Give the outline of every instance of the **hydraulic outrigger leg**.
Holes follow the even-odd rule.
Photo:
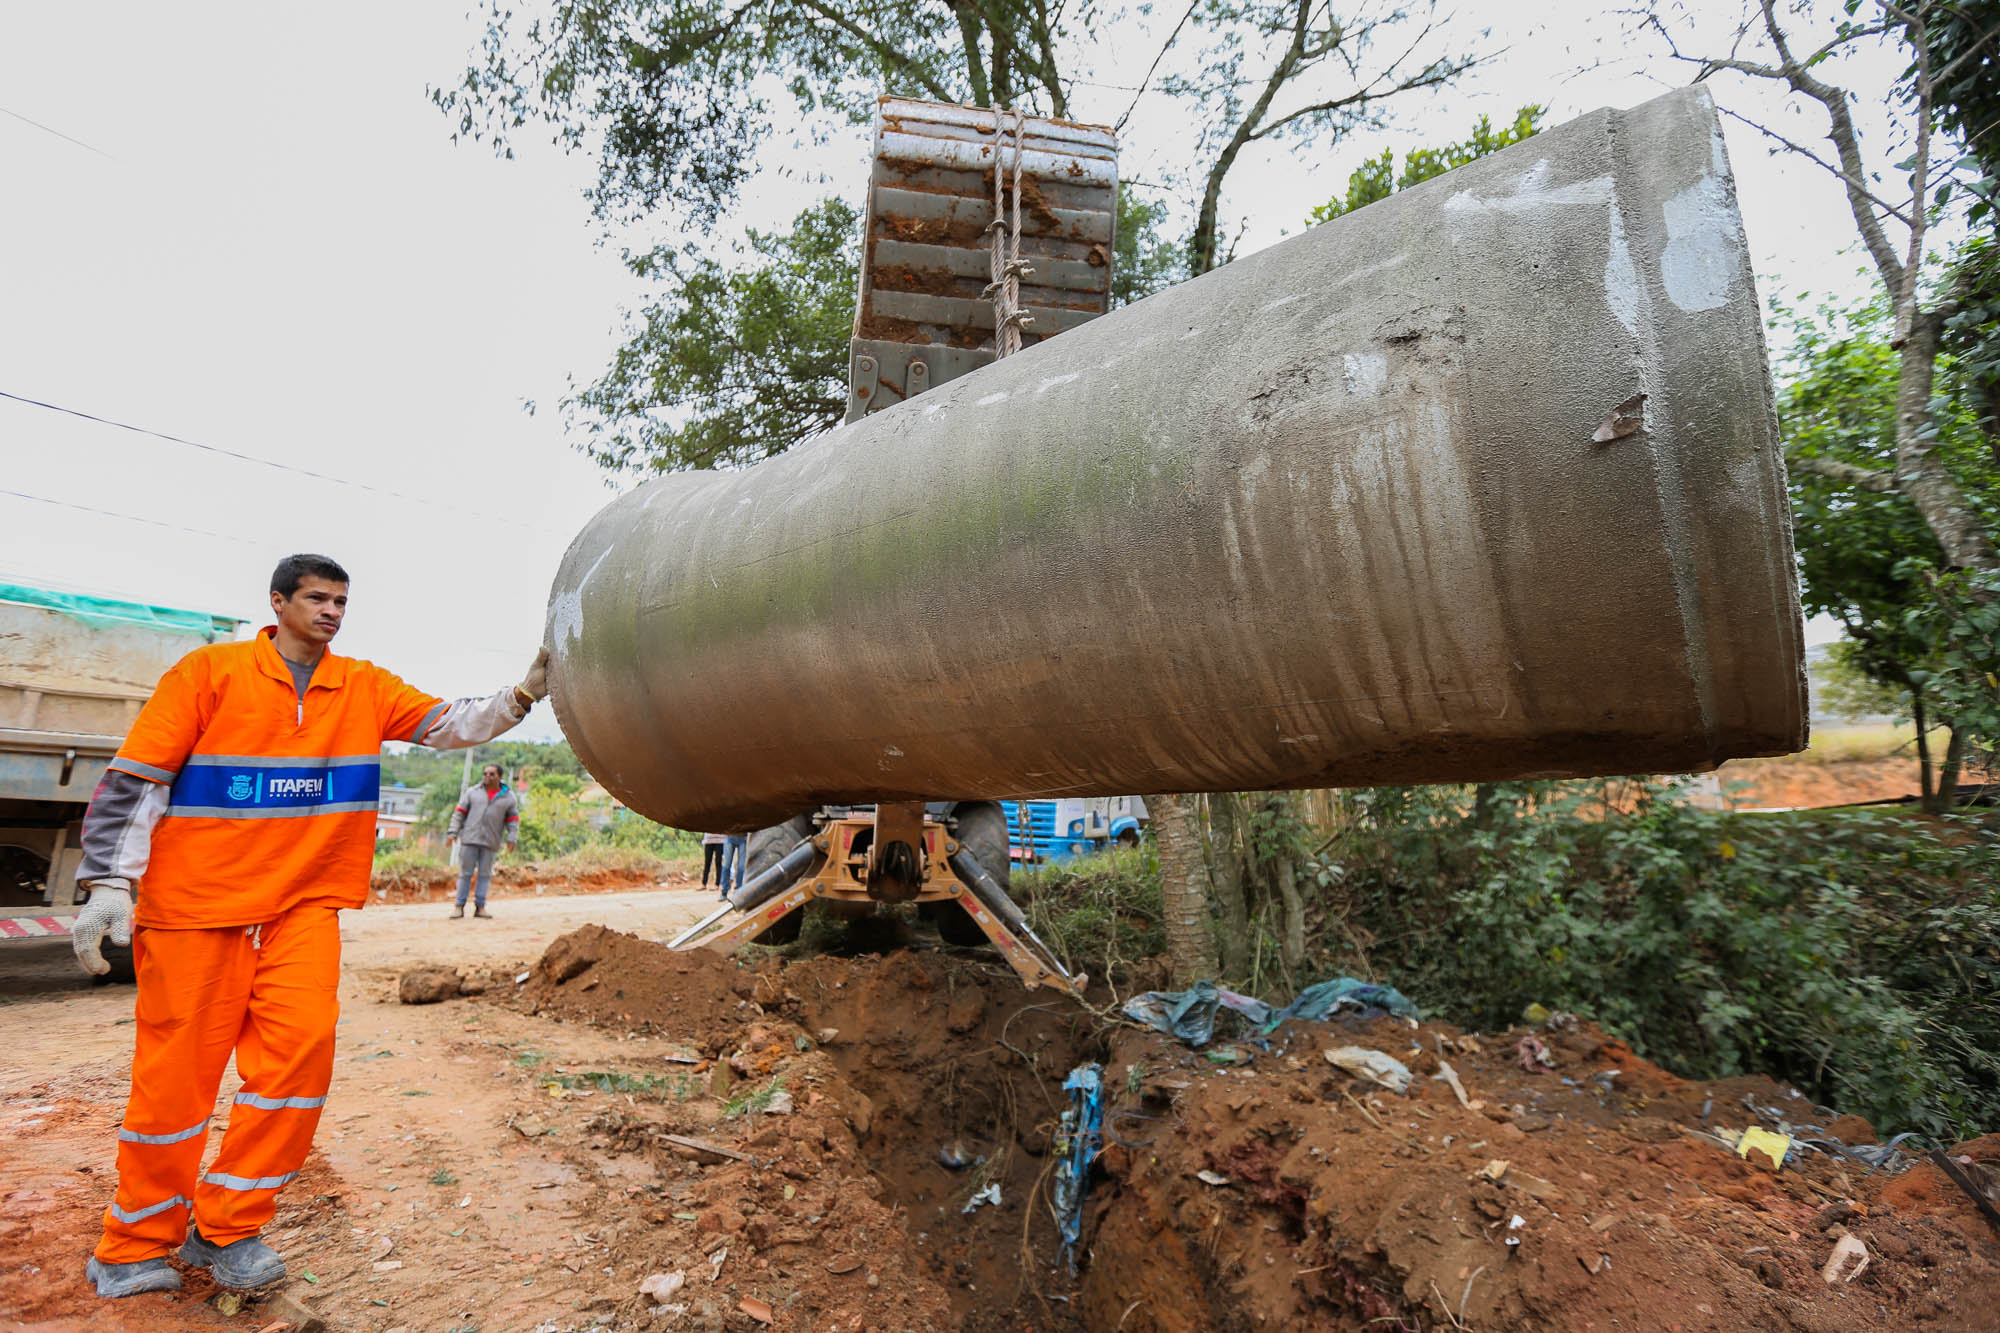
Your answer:
[[[999,950],[1028,987],[1046,986],[1080,997],[1088,977],[1071,975],[1029,926],[1024,913],[970,850],[953,838],[940,820],[926,816],[920,803],[896,803],[823,821],[805,841],[729,895],[729,901],[669,943],[676,950],[704,947],[730,954],[815,898],[862,905],[884,902],[955,902]]]

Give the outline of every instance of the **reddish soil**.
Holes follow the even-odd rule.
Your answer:
[[[1921,793],[1921,768],[1915,759],[1890,759],[1792,763],[1765,761],[1730,761],[1716,772],[1728,803],[1739,809],[1817,808],[1914,797]]]
[[[503,863],[496,866],[489,890],[489,899],[525,896],[557,896],[615,892],[658,886],[680,888],[697,888],[696,876],[686,870],[654,871],[602,869],[559,875],[534,862]],[[455,895],[456,870],[448,866],[442,865],[374,875],[371,887],[376,902],[396,904],[446,901]]]
[[[828,1253],[909,1255],[912,1307],[951,1312],[932,1328],[1126,1330],[1440,1328],[1514,1329],[1987,1328],[2000,1292],[2000,1242],[1967,1199],[1928,1164],[1893,1177],[1810,1153],[1776,1173],[1689,1131],[1833,1119],[1767,1078],[1699,1084],[1676,1079],[1586,1025],[1544,1035],[1554,1068],[1528,1073],[1509,1038],[1467,1038],[1446,1025],[1300,1024],[1246,1066],[1222,1066],[1152,1032],[1107,1024],[1080,1007],[1024,996],[999,969],[923,952],[857,960],[826,957],[704,976],[729,966],[606,933],[552,945],[551,958],[592,954],[612,973],[584,992],[592,967],[559,984],[545,972],[520,999],[540,1011],[679,1037],[704,1061],[692,1073],[806,1090],[807,1120],[730,1144],[781,1152],[777,1167],[661,1165],[694,1182],[701,1202],[733,1198],[716,1223],[726,1234],[760,1216],[787,1218],[781,1189],[797,1163],[894,1208],[900,1231],[857,1238],[828,1211],[810,1234],[769,1227],[749,1238],[780,1296],[780,1328],[846,1327],[852,1283],[823,1269]],[[1061,1078],[1076,1062],[1104,1060],[1111,1144],[1087,1210],[1080,1277],[1058,1270],[1046,1201]],[[1359,1083],[1321,1058],[1323,1049],[1350,1043],[1397,1054],[1419,1077],[1407,1098]],[[1852,1285],[1830,1286],[1819,1275],[1838,1238],[1851,1232],[1869,1247],[1873,1263]],[[697,1117],[685,1106],[621,1123],[627,1145]],[[1463,1108],[1436,1073],[1444,1051],[1478,1108]],[[985,1183],[1000,1184],[1003,1203],[964,1215],[963,1205]],[[1954,1150],[2000,1163],[2000,1136]],[[938,1159],[948,1145],[981,1164],[953,1171]],[[1853,1142],[1874,1137],[1852,1116],[1838,1127]],[[897,1327],[873,1308],[869,1327]]]
[[[916,948],[883,957],[729,960],[587,925],[553,941],[522,983],[490,970],[484,997],[416,1008],[392,1003],[393,972],[358,976],[335,1091],[306,1180],[285,1194],[274,1235],[321,1284],[294,1287],[341,1329],[933,1330],[1142,1333],[1154,1330],[1706,1330],[1991,1329],[2000,1300],[2000,1234],[1929,1164],[1892,1176],[1808,1151],[1780,1171],[1742,1161],[1701,1132],[1788,1119],[1864,1143],[1873,1132],[1761,1077],[1702,1084],[1674,1078],[1586,1025],[1540,1033],[1553,1068],[1524,1069],[1514,1033],[1475,1039],[1444,1025],[1377,1020],[1293,1025],[1266,1050],[1221,1040],[1202,1053],[1019,983],[995,960]],[[263,1328],[273,1317],[260,1306],[230,1320],[184,1296],[106,1312],[69,1272],[90,1231],[118,1079],[48,1069],[0,1103],[0,1132],[35,1134],[0,1226],[0,1311],[34,1328]],[[1085,1059],[1103,1062],[1109,1145],[1090,1186],[1076,1277],[1058,1263],[1048,1201],[1062,1076]],[[1407,1096],[1356,1080],[1322,1055],[1345,1044],[1391,1053],[1417,1076]],[[1866,1244],[1873,1261],[1851,1284],[1828,1285],[1819,1271],[1845,1233]],[[681,1274],[666,1315],[639,1288],[651,1274]],[[2000,1166],[2000,1135],[1953,1150]],[[1475,1107],[1462,1106],[1436,1072],[1449,1059]],[[89,1140],[100,1150],[64,1158],[63,1143]],[[963,1211],[991,1183],[1001,1202]]]

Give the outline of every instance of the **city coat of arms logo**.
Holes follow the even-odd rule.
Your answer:
[[[228,788],[228,795],[230,799],[239,801],[251,799],[253,792],[253,775],[240,773],[232,776]]]

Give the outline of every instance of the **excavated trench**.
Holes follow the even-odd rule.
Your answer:
[[[1686,1083],[1575,1019],[1557,1031],[1477,1038],[1442,1024],[1354,1019],[1281,1028],[1268,1049],[1225,1038],[1201,1053],[1045,993],[1028,994],[998,962],[918,941],[889,954],[740,963],[590,927],[553,943],[517,1002],[534,1012],[655,1037],[687,1065],[672,1096],[605,1113],[592,1152],[646,1152],[657,1170],[659,1204],[639,1233],[648,1265],[703,1273],[718,1253],[716,1291],[768,1304],[778,1328],[1157,1333],[1263,1329],[1560,1330],[1613,1327],[1974,1329],[2000,1299],[2000,1254],[1975,1207],[1929,1164],[1869,1175],[1834,1156],[1806,1153],[1774,1173],[1700,1136],[1757,1121],[1831,1119],[1767,1078]],[[1107,1145],[1089,1184],[1076,1277],[1061,1262],[1048,1204],[1064,1075],[1086,1060],[1103,1064]],[[1358,1080],[1325,1057],[1352,1044],[1397,1056],[1414,1078],[1404,1094]],[[1868,1246],[1875,1262],[1850,1285],[1823,1282],[1819,1270],[1849,1232]],[[1953,1148],[2000,1184],[2000,1135]],[[708,1327],[750,1329],[725,1301]],[[1833,1121],[1852,1143],[1873,1137],[1865,1122]],[[993,1185],[1000,1200],[966,1208]]]
[[[1075,1066],[1108,1057],[1104,1035],[1094,1015],[1057,997],[1029,997],[1005,968],[906,952],[858,968],[845,960],[813,959],[791,966],[784,975],[808,1027],[842,1033],[829,1050],[868,1126],[859,1148],[888,1200],[902,1212],[915,1251],[950,1300],[957,1327],[971,1333],[1024,1327],[1081,1327],[1065,1304],[1072,1284],[1055,1266],[1056,1239],[1047,1206],[1056,1162],[1051,1150],[1064,1103],[1063,1079]],[[999,1203],[974,1203],[997,1185]]]

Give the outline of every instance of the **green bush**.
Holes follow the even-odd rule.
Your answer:
[[[1156,849],[1149,839],[1137,848],[1118,848],[1056,863],[1034,871],[1015,874],[1011,886],[1014,898],[1023,904],[1034,932],[1058,953],[1067,968],[1103,978],[1166,949],[1161,900],[1161,886]]]
[[[1530,1001],[1588,1013],[1649,1057],[1696,1078],[1763,1072],[1787,1079],[1820,1101],[1891,1127],[1945,1136],[2000,1125],[2000,829],[1990,822],[1854,811],[1735,814],[1693,809],[1667,783],[1493,783],[1474,802],[1463,788],[1377,789],[1344,797],[1347,821],[1337,853],[1350,910],[1372,935],[1374,963],[1426,1008],[1473,1027],[1506,1027]]]

